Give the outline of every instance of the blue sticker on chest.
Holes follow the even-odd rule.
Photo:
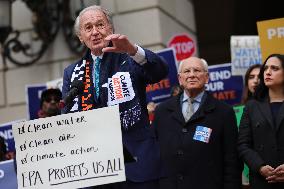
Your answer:
[[[193,139],[199,141],[207,143],[209,143],[209,141],[212,131],[212,129],[207,127],[201,126],[197,126],[195,132],[194,137],[193,135]]]

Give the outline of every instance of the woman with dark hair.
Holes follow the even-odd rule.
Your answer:
[[[255,64],[251,66],[250,66],[246,72],[245,77],[245,86],[243,92],[242,103],[244,104],[250,99],[251,99],[255,91],[255,90],[259,83],[259,74],[261,66],[260,64]]]
[[[242,159],[243,159],[250,169],[250,182],[252,189],[284,189],[284,102],[284,55],[278,54],[271,54],[265,61],[261,67],[259,76],[260,82],[255,92],[255,99],[249,100],[247,103],[241,120],[239,133],[238,146],[239,153]]]

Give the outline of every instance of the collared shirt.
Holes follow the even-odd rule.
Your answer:
[[[135,55],[130,57],[136,62],[141,65],[145,64],[147,61],[145,57],[146,55],[145,56],[145,51],[139,46],[135,44],[136,48],[137,46],[137,51]]]
[[[203,91],[194,98],[192,103],[193,105],[194,114],[197,111],[201,104],[203,96],[204,96],[204,91]],[[186,113],[186,111],[188,107],[188,100],[189,96],[187,95],[185,91],[184,91],[182,95],[181,96],[181,102],[182,112],[184,116]]]
[[[103,54],[99,56],[96,56],[95,55],[91,53],[92,58],[95,63],[96,58],[99,57],[101,60],[103,56]]]

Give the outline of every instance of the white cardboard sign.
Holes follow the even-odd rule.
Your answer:
[[[118,105],[109,107],[82,112],[72,113],[51,117],[16,123],[12,126],[15,139],[15,143],[17,155],[17,172],[18,188],[59,188],[61,189],[80,188],[116,182],[125,181],[125,172],[121,130]]]

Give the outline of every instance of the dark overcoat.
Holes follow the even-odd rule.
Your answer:
[[[241,164],[238,158],[237,151],[237,128],[235,115],[233,109],[227,105],[213,98],[209,93],[205,92],[203,99],[199,108],[193,115],[189,121],[185,123],[181,108],[180,96],[174,97],[166,102],[159,105],[156,111],[153,125],[156,129],[161,152],[161,156],[164,168],[164,178],[161,179],[160,184],[162,189],[215,189],[240,189],[241,183]],[[193,139],[199,125],[211,129],[211,133],[208,143]]]

